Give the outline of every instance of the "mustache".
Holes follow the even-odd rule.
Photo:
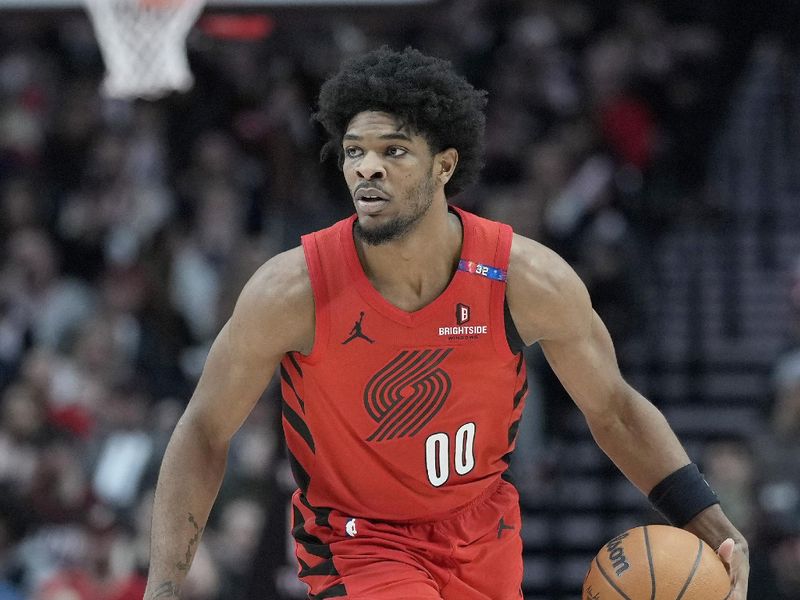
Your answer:
[[[354,188],[352,193],[355,194],[359,191],[363,189],[374,189],[385,194],[385,190],[381,186],[376,184],[372,182],[364,182],[359,184]]]

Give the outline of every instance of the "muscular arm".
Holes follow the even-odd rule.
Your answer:
[[[302,251],[298,248],[277,256],[261,267],[244,288],[231,317],[214,341],[196,389],[170,440],[162,463],[156,490],[152,524],[150,568],[145,600],[180,597],[180,587],[189,569],[223,477],[230,440],[246,418],[261,395],[284,353],[293,350],[308,352],[313,342],[313,300]]]
[[[662,414],[650,403],[625,382],[620,373],[611,339],[604,324],[592,308],[588,293],[574,271],[556,254],[536,243],[521,237],[515,237],[508,286],[509,307],[525,343],[539,342],[549,363],[569,394],[586,418],[593,436],[599,445],[621,470],[642,492],[647,493],[662,479],[690,461]]]
[[[556,254],[533,241],[515,235],[509,269],[507,295],[513,319],[525,343],[539,342],[549,363],[565,388],[584,415],[596,442],[633,484],[646,494],[665,477],[691,461],[661,412],[639,393],[626,383],[620,373],[612,342],[605,325],[593,310],[587,290],[572,269]],[[697,515],[686,527],[716,548],[729,536],[736,541],[742,552],[746,552],[746,542],[716,504]],[[744,572],[746,592],[746,567]]]

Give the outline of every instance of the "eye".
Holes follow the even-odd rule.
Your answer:
[[[352,159],[359,158],[363,153],[361,148],[354,146],[348,146],[344,148],[344,152],[346,157]]]
[[[399,146],[391,146],[386,149],[386,154],[392,157],[399,157],[404,155],[408,152],[406,149]]]

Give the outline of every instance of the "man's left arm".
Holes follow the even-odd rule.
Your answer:
[[[595,441],[632,483],[653,500],[653,490],[679,513],[689,510],[677,524],[696,534],[717,550],[728,565],[735,588],[730,600],[745,600],[749,567],[746,540],[726,517],[717,503],[709,504],[705,485],[662,413],[625,381],[620,373],[612,341],[604,324],[592,308],[588,293],[575,272],[557,254],[530,240],[515,235],[509,272],[507,294],[512,317],[525,343],[539,342],[550,365],[566,390],[584,415]],[[694,515],[692,495],[695,491],[701,509]],[[681,494],[688,491],[685,502]]]

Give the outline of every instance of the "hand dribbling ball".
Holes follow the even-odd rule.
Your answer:
[[[690,532],[679,528],[663,525],[648,525],[631,529],[615,537],[602,547],[592,562],[583,584],[582,600],[725,600],[730,594],[730,578],[724,564],[711,547]]]

